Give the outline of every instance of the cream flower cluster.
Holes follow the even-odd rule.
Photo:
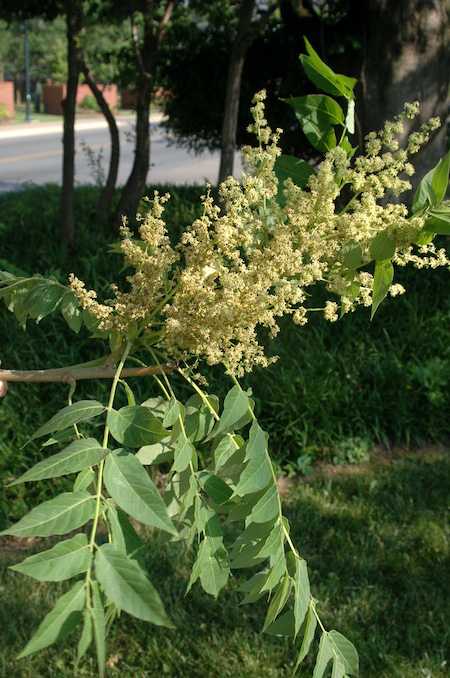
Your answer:
[[[215,205],[209,193],[203,199],[203,215],[184,232],[176,252],[171,248],[161,215],[166,197],[155,196],[151,208],[140,226],[140,241],[134,241],[125,227],[122,247],[126,260],[137,271],[128,278],[131,292],[121,293],[114,287],[115,299],[102,304],[73,277],[71,284],[83,307],[100,320],[102,329],[114,328],[122,335],[131,339],[141,332],[158,333],[161,346],[171,359],[204,359],[209,364],[224,363],[229,371],[238,376],[258,365],[270,363],[258,338],[258,327],[266,327],[272,337],[279,331],[278,318],[289,313],[297,324],[305,325],[309,309],[306,303],[308,288],[320,281],[341,301],[330,299],[323,310],[325,318],[332,322],[361,304],[372,305],[373,275],[365,269],[372,259],[370,248],[375,237],[382,232],[396,243],[394,262],[403,265],[411,261],[416,267],[450,265],[444,251],[436,252],[431,244],[414,252],[413,244],[424,225],[423,217],[408,217],[407,207],[398,201],[388,202],[388,195],[396,196],[410,188],[409,182],[398,175],[411,175],[414,170],[408,159],[409,153],[417,151],[437,123],[433,120],[410,138],[409,150],[400,150],[395,135],[402,131],[404,119],[417,114],[417,104],[406,105],[403,113],[379,132],[367,136],[365,154],[352,162],[344,149],[339,146],[328,153],[304,189],[289,179],[284,182],[283,201],[277,200],[279,185],[274,164],[280,153],[278,141],[281,130],[271,131],[264,117],[264,92],[256,95],[251,128],[258,140],[257,148],[244,148],[247,163],[252,169],[240,183],[230,177],[220,188],[221,208]],[[360,254],[359,260],[350,265],[343,254],[350,243]],[[393,284],[389,292],[394,296],[404,291],[401,285]]]

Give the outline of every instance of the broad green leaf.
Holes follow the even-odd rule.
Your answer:
[[[353,644],[341,634],[335,630],[331,630],[329,634],[334,650],[338,655],[344,665],[346,674],[357,676],[359,673],[359,660],[357,651]]]
[[[344,114],[340,105],[333,99],[325,95],[309,95],[301,97],[293,97],[289,99],[282,99],[284,102],[289,104],[294,110],[299,121],[303,123],[304,119],[310,119],[316,121],[322,119],[332,126],[339,125],[344,125]]]
[[[412,243],[417,245],[419,246],[423,246],[429,244],[433,239],[435,234],[433,233],[425,232],[427,231],[423,230],[412,240]]]
[[[309,56],[304,55],[300,55],[301,62],[307,76],[319,89],[333,96],[343,96],[348,100],[354,98],[353,90],[357,82],[356,79],[334,73],[320,58],[305,36],[305,44]]]
[[[140,448],[135,455],[144,466],[149,465],[160,464],[168,461],[172,461],[174,457],[174,447],[168,442],[170,438],[165,438],[160,442],[153,445],[145,445]]]
[[[225,435],[213,449],[214,457],[214,468],[215,474],[219,470],[221,466],[225,464],[228,460],[236,451],[238,449],[234,441],[232,436]]]
[[[231,478],[238,477],[243,471],[245,467],[245,463],[244,463],[246,452],[246,445],[244,444],[235,450],[222,464],[221,460],[220,466],[216,468],[216,475],[227,480]]]
[[[88,546],[87,534],[77,534],[73,538],[62,541],[57,544],[51,549],[31,556],[22,562],[11,567],[11,569],[32,577],[40,581],[61,581],[75,576],[88,570],[92,561],[92,554]]]
[[[330,663],[333,659],[333,646],[328,633],[324,632],[320,638],[319,647],[313,674],[313,678],[323,678],[325,674],[329,669]]]
[[[338,657],[339,658],[334,658],[333,667],[332,671],[331,678],[345,678],[345,666],[341,659]]]
[[[95,472],[90,468],[89,468],[80,472],[77,477],[74,483],[73,491],[86,490],[93,484],[96,478]]]
[[[184,436],[180,436],[179,440],[174,452],[174,462],[172,468],[174,471],[181,472],[185,470],[189,465],[192,461],[195,454],[195,449],[191,442],[186,438]]]
[[[141,403],[141,406],[146,407],[151,410],[152,413],[162,422],[168,405],[168,401],[161,396],[157,396],[148,399]]]
[[[390,259],[394,256],[396,248],[396,240],[388,235],[387,231],[382,231],[376,235],[370,246],[370,254],[372,259],[376,261],[382,261]]]
[[[221,589],[226,585],[230,571],[229,565],[227,563],[224,559],[219,559],[216,553],[211,552],[203,564],[200,574],[200,581],[205,592],[217,598],[218,595]]]
[[[223,411],[219,421],[216,424],[209,437],[214,437],[218,435],[232,431],[234,427],[239,428],[243,425],[241,422],[247,420],[250,414],[250,400],[248,394],[239,387],[235,385],[227,394],[225,398]]]
[[[207,471],[204,471],[197,475],[201,486],[215,504],[220,505],[228,501],[233,492],[229,485],[223,480]]]
[[[295,629],[295,637],[297,636],[309,608],[311,596],[310,593],[310,587],[306,561],[296,557],[295,567],[294,584],[294,607]]]
[[[246,450],[246,460],[260,458],[258,459],[266,458],[268,438],[268,434],[261,428],[256,420],[254,420],[249,432],[249,438]]]
[[[317,625],[317,620],[311,605],[310,606],[306,616],[306,622],[304,634],[302,643],[296,663],[294,673],[296,672],[300,664],[306,656],[308,654],[312,641],[314,637]]]
[[[262,631],[263,633],[274,620],[285,606],[291,590],[292,584],[290,578],[286,575],[280,583],[270,603]]]
[[[171,398],[169,402],[165,411],[163,422],[163,427],[169,427],[173,425],[177,420],[180,414],[180,405],[175,398]]]
[[[107,457],[104,470],[104,481],[107,489],[111,496],[117,504],[134,518],[145,524],[164,530],[174,535],[178,534],[168,515],[163,501],[158,491],[140,462],[134,455],[122,449],[117,449]]]
[[[263,547],[259,553],[259,557],[265,557],[275,556],[278,551],[282,548],[284,541],[284,536],[283,527],[281,523],[277,523],[274,527],[266,541]]]
[[[170,433],[162,425],[158,418],[153,414],[149,408],[142,406],[126,406],[118,410],[114,410],[110,411],[107,417],[107,421],[111,434],[116,441],[128,447],[140,447],[144,445],[152,445],[157,443],[164,439]]]
[[[58,477],[64,475],[84,470],[96,465],[109,454],[110,450],[101,447],[97,440],[91,438],[74,441],[66,448],[60,452],[38,463],[19,478],[12,482],[9,486],[15,485],[19,483]]]
[[[266,628],[265,632],[271,635],[281,636],[285,637],[294,638],[294,613],[292,609],[279,616]]]
[[[344,266],[346,268],[350,270],[356,269],[362,265],[362,249],[360,243],[353,239],[349,239],[342,247],[338,255]]]
[[[419,185],[414,196],[412,211],[414,215],[424,210],[427,206],[433,206],[437,205],[444,199],[447,189],[449,176],[450,158],[450,151],[446,156],[439,161],[437,165],[424,176]]]
[[[186,591],[186,595],[187,595],[195,582],[199,579],[202,571],[209,559],[211,555],[211,549],[209,544],[206,539],[203,539],[198,549],[196,561],[194,563],[191,574],[190,579],[188,583]]]
[[[276,586],[277,586],[280,580],[284,575],[286,570],[286,560],[284,552],[284,545],[281,544],[278,551],[273,555],[271,555],[271,561],[270,559],[271,566],[261,591],[270,591]]]
[[[96,502],[94,497],[86,491],[79,491],[75,492],[64,493],[35,507],[16,524],[0,533],[24,537],[29,536],[47,536],[64,534],[80,527],[94,517]]]
[[[302,127],[304,133],[313,147],[322,152],[326,152],[332,150],[337,144],[336,135],[331,120],[335,120],[334,116],[329,114],[326,106],[319,108],[316,102],[307,103],[314,95],[309,95],[309,97],[302,97],[287,99],[283,100],[294,108],[296,116]],[[322,97],[325,99],[333,100],[326,97]]]
[[[104,544],[96,551],[95,562],[95,570],[97,579],[105,594],[117,607],[140,619],[168,628],[175,628],[174,624],[168,619],[160,596],[138,564],[133,559],[117,550],[113,544]]]
[[[85,609],[83,612],[83,629],[78,643],[77,652],[77,656],[75,664],[76,668],[79,663],[86,653],[93,640],[93,629],[92,618],[89,610]]]
[[[69,326],[75,333],[79,332],[83,324],[82,314],[80,310],[78,300],[72,291],[67,291],[61,301],[61,313]]]
[[[238,592],[239,591],[248,593],[243,600],[239,604],[239,606],[255,602],[261,598],[265,594],[261,590],[267,575],[267,569],[257,573],[238,588]]]
[[[144,544],[132,525],[127,515],[122,511],[116,508],[112,499],[107,499],[108,509],[107,515],[111,530],[112,536],[112,542],[118,550],[126,554],[135,559],[144,571],[146,571],[145,565],[142,554]]]
[[[425,223],[423,228],[423,232],[427,233],[443,235],[450,235],[450,211],[436,210],[438,209],[429,211],[429,216]]]
[[[93,419],[105,411],[106,408],[99,402],[94,400],[83,400],[72,404],[64,408],[57,413],[45,424],[36,431],[30,439],[30,441],[39,437],[63,430],[75,424]]]
[[[41,443],[41,447],[44,448],[55,444],[63,441],[70,438],[73,439],[74,437],[74,428],[70,427],[61,431],[56,432],[47,440],[43,443]]]
[[[386,260],[384,261],[377,261],[375,267],[372,300],[371,319],[373,318],[375,313],[379,306],[386,296],[392,283],[394,274],[393,266],[390,260]]]
[[[258,523],[264,523],[272,519],[276,515],[277,515],[280,509],[279,495],[277,486],[275,484],[268,489],[252,510],[249,520],[250,521]]]
[[[85,586],[83,581],[80,581],[58,600],[55,606],[50,613],[48,613],[40,625],[36,633],[18,656],[19,659],[27,656],[52,644],[69,633],[75,628],[82,618],[85,605]]]
[[[25,303],[30,318],[35,319],[37,323],[44,317],[54,311],[60,302],[67,290],[62,285],[46,280],[44,280],[31,291],[26,298]]]
[[[282,207],[286,204],[286,200],[283,194],[284,182],[289,178],[298,186],[302,188],[306,187],[311,176],[316,173],[312,165],[305,161],[292,156],[285,155],[277,156],[274,168],[275,174],[279,182],[277,200]]]
[[[241,476],[232,496],[235,497],[253,493],[266,487],[272,478],[272,470],[270,462],[266,455],[262,458],[251,458],[241,475]]]
[[[104,606],[99,585],[97,581],[91,581],[92,592],[91,607],[89,610],[92,620],[97,655],[98,671],[100,678],[103,678],[105,671],[105,634],[106,636],[105,621]]]
[[[235,504],[228,515],[228,522],[234,522],[244,520],[250,515],[253,508],[265,493],[267,488],[264,488],[257,492],[240,497],[237,497],[234,501]]]
[[[186,402],[184,427],[186,435],[191,442],[195,443],[206,438],[211,431],[216,420],[210,408],[217,413],[219,407],[219,401],[216,395],[209,395],[205,398],[209,404],[205,403],[203,399],[199,394],[195,394]]]

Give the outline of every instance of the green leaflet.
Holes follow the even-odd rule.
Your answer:
[[[386,230],[377,234],[371,244],[369,250],[372,260],[379,261],[390,260],[394,256],[396,249],[396,240],[388,235]]]
[[[294,670],[294,675],[297,670],[299,666],[308,653],[312,641],[314,637],[317,624],[317,620],[312,607],[310,603],[309,609],[306,615],[305,620],[306,624],[302,643],[296,663]]]
[[[297,636],[304,620],[310,604],[311,595],[310,594],[310,587],[307,566],[305,560],[296,557],[295,562],[294,587],[294,609],[295,631],[295,637]]]
[[[337,74],[322,61],[305,36],[304,38],[306,48],[309,56],[300,55],[301,62],[307,76],[318,88],[332,96],[340,96],[344,97],[348,100],[354,99],[354,95],[353,90],[358,80],[346,76]]]
[[[446,208],[441,209],[437,208],[429,211],[429,216],[424,225],[422,233],[429,234],[450,235],[450,209]]]
[[[85,607],[85,587],[84,582],[80,581],[58,600],[55,606],[50,613],[48,613],[40,625],[36,633],[18,656],[19,659],[27,656],[52,644],[72,631],[82,618],[82,612]]]
[[[61,312],[65,320],[69,326],[75,333],[79,332],[83,324],[82,314],[79,308],[79,303],[73,292],[67,291],[61,301]]]
[[[140,406],[126,406],[118,410],[112,410],[107,417],[107,421],[111,434],[117,442],[126,446],[134,448],[144,445],[152,445],[157,443],[164,439],[170,433],[162,425],[158,418],[154,415],[148,407]]]
[[[177,472],[181,472],[185,470],[189,465],[192,461],[195,454],[195,449],[191,442],[186,438],[181,435],[175,448],[174,457],[174,461],[172,469]]]
[[[112,542],[119,551],[126,554],[135,559],[144,571],[146,571],[145,564],[142,556],[142,552],[144,545],[138,534],[136,532],[126,514],[121,510],[116,508],[112,499],[107,499],[108,509],[107,516],[110,526],[112,534]]]
[[[46,536],[64,534],[80,527],[94,517],[96,504],[95,498],[85,490],[74,492],[64,493],[34,508],[16,524],[0,533],[18,536]]]
[[[286,569],[286,559],[285,557],[283,544],[282,542],[277,552],[270,556],[270,564],[271,566],[261,591],[271,591],[276,586],[277,586],[280,580],[284,576]]]
[[[286,575],[280,583],[270,603],[262,631],[263,633],[274,620],[285,606],[291,590],[292,584],[290,578]]]
[[[38,463],[19,478],[12,482],[9,486],[15,485],[22,482],[28,482],[57,477],[68,474],[84,470],[96,465],[109,454],[109,450],[101,447],[97,440],[91,438],[74,441],[66,448],[60,452]]]
[[[96,649],[98,666],[98,670],[100,678],[103,678],[105,670],[105,634],[106,636],[105,621],[104,606],[99,585],[97,581],[91,581],[92,593],[91,606],[89,610],[92,620]]]
[[[226,560],[222,558],[219,558],[218,554],[210,552],[203,565],[200,575],[200,581],[205,592],[215,597],[216,599],[221,589],[227,584],[230,569]]]
[[[171,398],[169,402],[165,411],[163,422],[163,427],[171,427],[177,420],[180,414],[180,405],[175,398]]]
[[[34,287],[22,300],[22,308],[25,314],[39,323],[41,319],[54,311],[67,291],[67,288],[56,282],[44,279]]]
[[[106,408],[99,402],[94,400],[83,400],[72,404],[64,408],[57,413],[45,424],[36,431],[30,439],[30,441],[42,436],[66,429],[74,424],[93,419],[105,411]]]
[[[174,456],[174,448],[169,442],[169,437],[153,445],[146,445],[141,447],[137,452],[135,456],[138,458],[142,465],[146,466],[147,465],[160,464],[167,461],[172,461]]]
[[[119,506],[137,520],[146,524],[166,531],[174,535],[178,534],[168,515],[163,501],[158,491],[140,462],[134,455],[122,449],[117,449],[107,457],[104,470],[104,481],[110,495]]]
[[[232,431],[234,428],[238,429],[245,425],[251,418],[251,403],[248,394],[238,386],[234,386],[227,394],[225,398],[223,411],[219,421],[215,425],[207,440],[216,436],[222,434]]]
[[[272,471],[271,464],[266,455],[262,458],[251,458],[242,473],[232,496],[241,496],[252,493],[267,487],[267,486],[272,478]]]
[[[88,547],[88,540],[86,534],[77,534],[73,538],[62,541],[49,550],[31,556],[22,562],[9,568],[41,581],[61,581],[75,576],[88,570],[92,561],[92,554]]]
[[[257,523],[264,523],[271,520],[273,518],[278,514],[280,508],[279,501],[279,495],[277,486],[274,485],[268,489],[253,508],[250,516],[247,520]]]
[[[95,570],[97,579],[105,594],[117,607],[140,619],[168,628],[176,628],[168,618],[159,595],[144,572],[133,559],[117,550],[113,544],[104,544],[96,551],[95,562]]]
[[[238,448],[235,443],[232,436],[226,435],[218,442],[217,446],[213,446],[214,454],[214,472],[217,474],[219,470],[234,454]]]
[[[313,674],[313,678],[323,678],[328,671],[330,664],[333,660],[333,646],[327,633],[322,633],[320,640],[319,647]]]
[[[211,431],[216,420],[211,412],[210,408],[199,394],[195,394],[188,399],[185,408],[185,418],[184,425],[187,438],[194,443],[204,439]],[[213,411],[217,412],[219,408],[219,401],[216,395],[208,395],[206,398]]]
[[[345,666],[343,662],[342,662],[340,658],[337,658],[333,663],[333,667],[332,671],[331,678],[345,678]]]
[[[278,182],[278,187],[277,202],[284,208],[286,200],[283,194],[284,182],[289,178],[297,185],[304,189],[307,186],[310,176],[316,173],[312,165],[305,161],[292,156],[282,155],[276,158],[274,169]]]
[[[444,199],[447,189],[449,177],[450,159],[450,151],[439,161],[437,165],[424,176],[419,185],[414,196],[412,210],[413,214],[417,214],[428,207],[438,205]]]
[[[384,261],[377,261],[375,267],[372,300],[371,319],[373,319],[375,313],[379,306],[386,296],[393,281],[394,271],[391,261],[389,259]]]
[[[76,666],[77,666],[86,653],[93,640],[93,629],[92,618],[89,610],[86,607],[83,612],[83,628],[78,644],[77,651]]]
[[[356,269],[362,265],[362,249],[360,243],[353,239],[349,239],[342,247],[339,253],[339,257],[342,261],[343,265],[350,270]]]
[[[198,477],[201,485],[204,490],[214,503],[220,506],[229,500],[233,492],[229,485],[223,480],[206,471],[200,473]]]
[[[87,468],[79,473],[74,483],[73,491],[86,490],[94,483],[96,476],[95,472],[91,468]]]
[[[294,636],[294,614],[292,609],[291,609],[279,616],[266,628],[265,632],[271,635],[293,638]]]
[[[357,651],[353,644],[341,634],[335,630],[331,630],[329,634],[335,653],[338,655],[343,664],[345,669],[345,673],[356,676],[359,674],[359,660]]]
[[[256,458],[265,458],[266,456],[268,439],[268,434],[263,431],[256,420],[254,420],[250,429],[248,442],[246,450],[246,455],[245,459],[248,460]]]

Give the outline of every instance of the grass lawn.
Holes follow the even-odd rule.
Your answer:
[[[450,639],[450,610],[448,494],[450,483],[450,460],[447,448],[431,447],[410,454],[400,449],[389,454],[377,447],[369,462],[355,466],[323,467],[311,477],[283,482],[286,513],[291,523],[293,539],[309,565],[313,595],[320,600],[320,614],[328,629],[336,628],[354,642],[360,654],[362,678],[445,678],[448,670]],[[166,544],[156,533],[146,535],[148,569],[178,630],[168,631],[137,621],[124,614],[108,635],[108,676],[126,678],[169,676],[173,678],[260,678],[267,677],[286,678],[291,675],[296,653],[284,639],[258,634],[263,624],[266,602],[238,608],[240,597],[236,590],[243,579],[240,570],[215,602],[197,586],[184,598],[192,556],[177,545]],[[0,565],[1,599],[0,676],[10,678],[95,676],[95,659],[91,653],[74,674],[77,637],[71,637],[33,656],[16,662],[15,658],[65,585],[36,583],[6,568],[44,545],[39,543],[17,543],[3,537]],[[306,663],[298,675],[311,677],[314,665]]]

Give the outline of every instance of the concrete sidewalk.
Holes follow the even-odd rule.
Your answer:
[[[18,124],[12,123],[4,126],[0,126],[0,139],[13,138],[54,133],[63,133],[63,122],[61,118],[57,120],[46,122],[32,121]],[[104,118],[99,116],[86,119],[79,119],[75,121],[75,130],[78,131],[90,129],[98,129],[107,128],[108,124]],[[118,127],[126,125],[135,120],[135,115],[131,116],[120,116],[115,119]],[[164,119],[164,115],[159,112],[151,112],[149,120],[150,124],[156,124],[160,122]]]

